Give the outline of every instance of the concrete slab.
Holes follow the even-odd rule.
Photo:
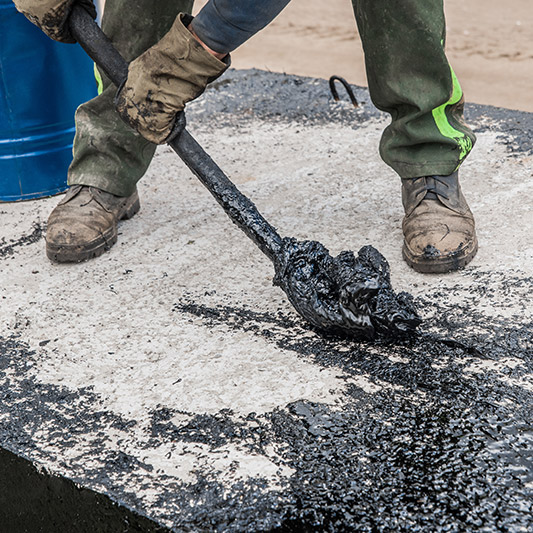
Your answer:
[[[478,145],[463,167],[463,188],[477,218],[480,252],[470,267],[454,275],[432,276],[415,274],[401,261],[401,204],[398,179],[377,157],[378,138],[388,119],[371,106],[366,90],[355,88],[361,107],[331,100],[326,81],[257,71],[232,71],[188,111],[188,121],[193,134],[282,235],[319,240],[335,253],[373,243],[390,261],[395,289],[414,293],[425,322],[417,339],[397,345],[375,345],[320,337],[295,314],[279,289],[271,287],[272,267],[168,148],[161,148],[140,186],[142,212],[120,227],[119,243],[102,258],[80,265],[52,265],[45,257],[42,236],[48,214],[58,199],[0,205],[0,300],[0,446],[29,461],[46,487],[50,477],[61,476],[121,504],[112,506],[125,531],[251,531],[438,530],[525,531],[533,529],[533,304],[531,300],[533,276],[533,115],[473,105],[467,113],[478,134]],[[96,506],[81,506],[76,519],[56,510],[77,531],[117,531],[116,521],[102,519]],[[29,497],[19,502],[19,523],[0,506],[0,522],[31,530],[38,504]],[[40,531],[58,531],[56,526],[40,521]],[[0,501],[13,503],[9,493],[0,489]]]

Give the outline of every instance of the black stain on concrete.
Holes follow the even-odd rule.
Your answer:
[[[233,431],[255,452],[264,445],[275,443],[280,451],[281,463],[294,469],[288,490],[262,498],[273,498],[271,510],[282,501],[283,513],[270,513],[270,531],[527,531],[533,529],[533,391],[527,386],[533,375],[533,324],[518,314],[511,320],[482,313],[483,305],[505,307],[518,302],[532,289],[532,278],[469,271],[475,283],[466,289],[460,286],[435,291],[423,297],[422,308],[430,314],[419,337],[398,345],[351,344],[331,338],[310,337],[307,325],[281,313],[260,313],[244,308],[203,306],[188,300],[178,303],[176,310],[202,318],[209,327],[250,331],[282,348],[313,359],[321,365],[342,368],[347,376],[366,376],[377,392],[368,393],[347,377],[346,401],[341,408],[301,401],[266,415],[247,417],[261,428],[254,441],[237,423],[227,435]],[[234,515],[235,523],[254,529],[255,523],[239,522],[243,516]],[[478,363],[483,369],[477,373],[468,370]],[[501,364],[511,357],[515,363]],[[498,362],[500,371],[490,370]]]
[[[163,405],[153,411],[147,426],[101,409],[99,397],[88,389],[72,390],[37,382],[30,373],[37,356],[19,338],[4,338],[0,344],[0,442],[35,461],[56,464],[73,473],[72,480],[89,487],[98,487],[105,495],[159,523],[172,524],[172,531],[452,531],[527,531],[533,529],[533,391],[525,385],[533,378],[533,324],[527,318],[527,299],[533,280],[525,276],[465,271],[473,283],[437,289],[418,299],[426,320],[418,337],[398,343],[357,343],[317,334],[295,314],[263,312],[229,305],[205,306],[198,296],[177,303],[174,310],[214,330],[248,332],[323,367],[338,368],[346,384],[339,406],[300,401],[261,415],[238,416],[228,410],[213,414],[178,413]],[[223,471],[198,467],[192,473],[191,483],[153,469],[149,463],[107,443],[111,427],[131,439],[134,432],[143,436],[133,447],[141,451],[165,446],[171,456],[185,446],[203,445],[205,452],[217,454],[229,446],[266,457],[280,468],[291,468],[292,475],[280,474],[275,485],[260,477],[228,483],[236,464]],[[61,457],[83,437],[91,443],[80,456]],[[483,309],[516,308],[518,314],[511,320]],[[44,446],[36,441],[34,434],[45,431]],[[155,498],[146,502],[141,492],[150,489]],[[358,385],[362,375],[375,390]],[[479,373],[468,370],[481,364]]]
[[[253,443],[255,435],[253,430],[244,422],[239,422],[234,419],[232,411],[228,410],[222,410],[215,414],[198,414],[192,415],[185,412],[180,412],[164,407],[159,407],[151,413],[150,433],[154,439],[151,444],[163,442],[174,442],[207,444],[213,449],[219,448],[231,442],[248,442],[249,445]],[[190,420],[178,426],[171,421],[172,417],[177,414],[189,415]],[[251,447],[257,450],[256,446]]]
[[[143,533],[164,533],[170,530],[123,506],[104,495],[80,486],[65,478],[51,474],[43,469],[39,469],[31,462],[0,447],[0,531],[4,533],[52,533],[65,532],[88,533],[111,533],[120,532]]]
[[[510,153],[516,155],[533,155],[533,113],[515,111],[498,107],[474,104],[470,104],[465,107],[465,117],[469,123],[473,125],[476,133],[482,133],[488,131],[492,131],[498,133],[498,139],[501,144],[505,145]]]
[[[242,125],[251,120],[259,120],[271,122],[304,124],[310,126],[329,123],[348,124],[356,128],[370,119],[384,116],[370,102],[368,90],[362,87],[352,86],[356,97],[361,105],[356,109],[349,102],[345,105],[334,101],[327,80],[274,73],[253,69],[245,70],[235,70],[231,69],[225,75],[223,79],[212,84],[202,100],[202,104],[192,102],[188,107],[188,122],[195,128],[212,122],[212,117],[217,115],[217,123],[223,126],[233,126],[238,123]]]
[[[18,490],[2,492],[4,481],[0,486],[0,492],[7,505],[0,508],[0,516],[18,526],[5,531],[11,533],[41,531],[75,531],[68,528],[53,529],[53,525],[61,522],[61,515],[55,520],[43,510],[43,523],[36,529],[24,526],[26,518],[33,521],[33,507],[37,509],[46,502],[37,501],[48,492],[51,498],[46,504],[60,513],[63,499],[74,504],[76,495],[72,490],[71,482],[86,486],[112,488],[108,493],[93,501],[90,493],[79,497],[86,500],[79,512],[80,524],[88,524],[88,528],[78,531],[117,531],[117,529],[90,529],[90,524],[98,524],[98,509],[107,509],[105,502],[109,503],[109,512],[115,509],[117,521],[129,519],[128,508],[135,509],[132,516],[146,512],[128,487],[153,468],[121,450],[109,449],[106,445],[111,431],[128,432],[138,423],[100,408],[100,399],[87,387],[75,391],[37,382],[31,371],[38,355],[16,336],[0,337],[0,447],[39,463],[53,464],[73,472],[72,480],[63,484],[47,474],[39,479],[35,478],[36,492],[27,491],[25,497],[24,482],[35,477],[24,461],[0,466],[8,476],[21,483]],[[88,435],[91,435],[90,452],[74,451],[75,445]],[[46,441],[46,449],[40,449],[34,437],[38,432]],[[139,523],[150,523],[141,518]],[[19,466],[21,474],[16,478]],[[10,460],[6,451],[5,459]],[[121,502],[119,507],[113,502]],[[12,494],[17,496],[11,501]]]
[[[371,404],[376,410],[368,409],[368,399],[361,399],[343,412],[333,411],[324,406],[302,402],[289,406],[290,415],[283,413],[273,419],[274,430],[284,435],[290,430],[294,436],[284,457],[296,471],[290,482],[298,501],[288,509],[280,531],[298,531],[302,524],[307,531],[463,531],[467,530],[518,531],[532,526],[531,490],[526,488],[532,479],[530,446],[533,440],[533,431],[530,425],[494,410],[474,407],[471,402],[422,401],[415,405],[407,398],[384,398],[388,393],[375,395]],[[313,486],[302,495],[301,487]]]
[[[6,242],[5,238],[0,240],[0,259],[3,259],[14,254],[17,249],[23,246],[27,246],[35,243],[41,240],[43,233],[43,229],[42,224],[34,223],[33,230],[30,234],[20,236],[16,239],[12,239]]]

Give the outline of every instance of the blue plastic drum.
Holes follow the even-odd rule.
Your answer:
[[[96,96],[96,87],[92,62],[78,45],[57,43],[47,37],[16,10],[11,0],[0,0],[0,201],[17,201],[53,195],[66,190],[67,170],[72,158],[72,146],[74,134],[74,113],[78,105]]]

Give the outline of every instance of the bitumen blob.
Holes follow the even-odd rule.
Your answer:
[[[405,292],[396,295],[392,288],[390,280],[390,268],[385,258],[372,246],[364,246],[359,252],[357,258],[352,251],[343,251],[336,257],[332,257],[321,243],[314,241],[298,241],[292,238],[284,238],[283,243],[283,254],[276,266],[276,274],[274,284],[281,287],[298,313],[319,330],[330,333],[370,339],[394,339],[413,332],[420,325],[421,320],[416,311],[412,296]]]
[[[275,228],[261,215],[252,201],[243,194],[187,131],[183,130],[169,144],[212,195],[228,216],[257,246],[273,263],[276,272],[274,283],[282,288],[299,314],[319,330],[331,334],[341,334],[352,337],[374,339],[394,339],[413,332],[422,322],[416,312],[412,297],[406,293],[395,294],[391,287],[389,265],[383,256],[372,246],[363,247],[356,258],[353,252],[344,252],[333,258],[321,243],[314,241],[300,241],[287,237],[282,239]]]

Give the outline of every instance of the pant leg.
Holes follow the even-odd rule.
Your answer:
[[[376,107],[391,114],[392,122],[384,131],[380,145],[380,155],[403,179],[430,175],[448,175],[456,170],[471,150],[476,137],[463,121],[464,98],[461,88],[444,52],[445,26],[443,0],[352,0],[355,15],[365,54],[365,60],[370,93]]]
[[[74,143],[73,160],[69,169],[69,185],[79,184],[93,186],[119,196],[128,196],[134,191],[136,184],[146,171],[153,157],[156,146],[142,138],[121,120],[115,110],[113,101],[116,89],[107,78],[96,71],[100,94],[95,98],[80,106],[76,113],[76,133]],[[179,12],[191,12],[194,0],[107,0],[102,21],[102,28],[125,58],[129,62],[161,39],[170,28]]]

